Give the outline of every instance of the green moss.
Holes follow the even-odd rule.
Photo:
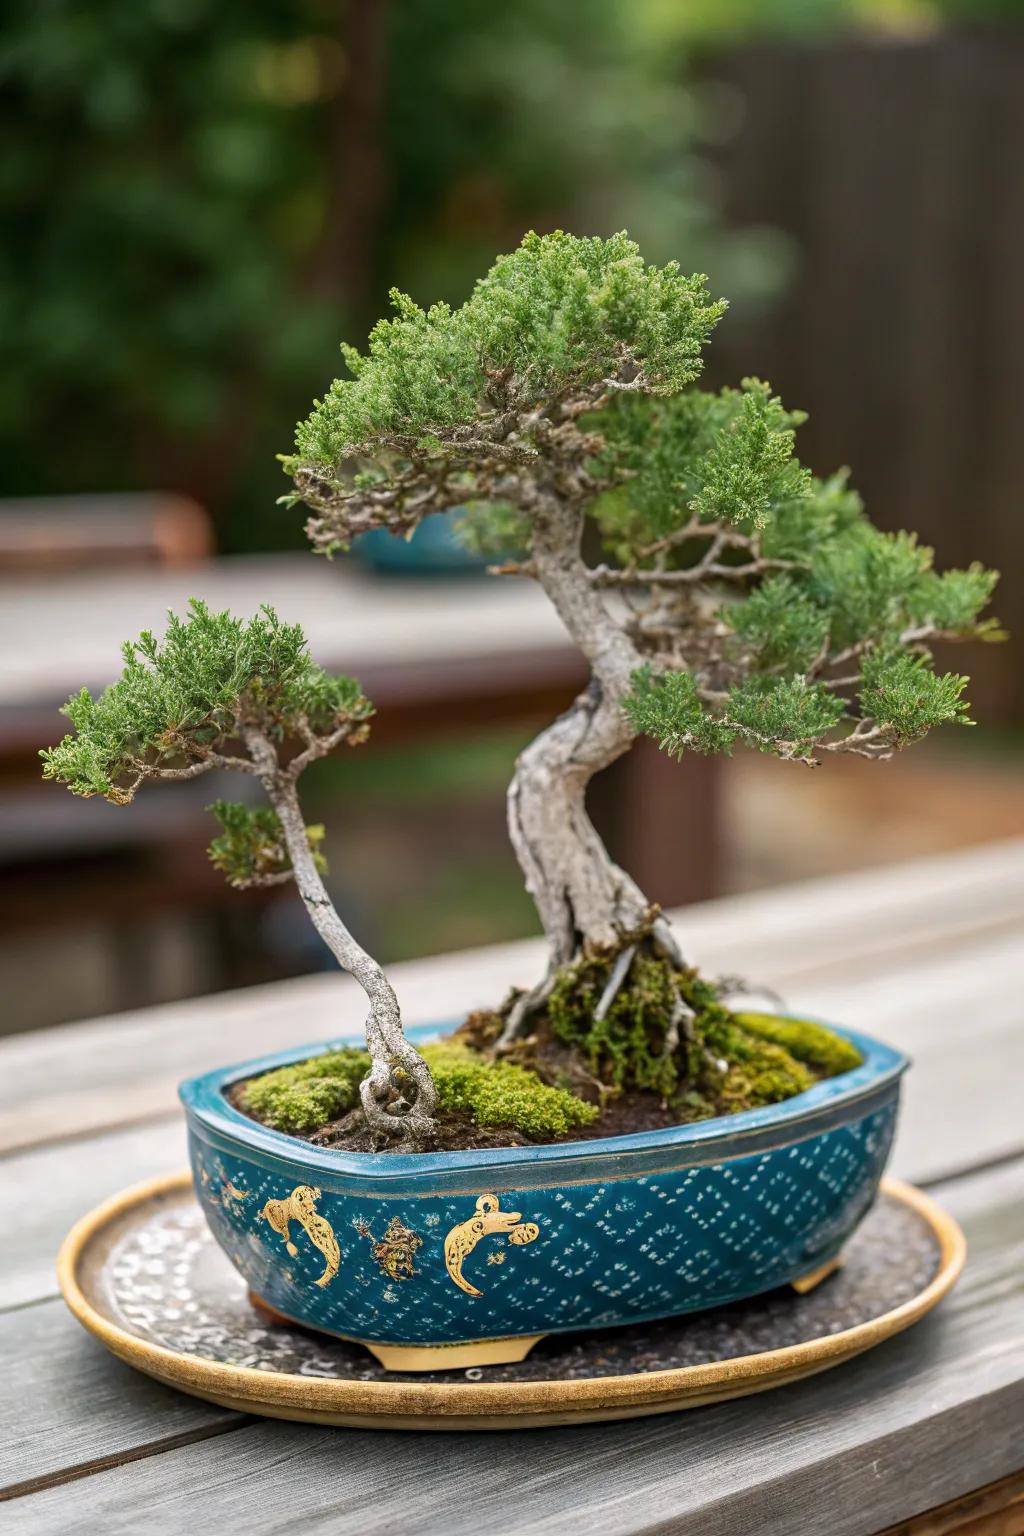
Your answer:
[[[580,1051],[592,1072],[606,1083],[621,1089],[631,1088],[653,1091],[670,1098],[676,1088],[679,1072],[675,1056],[664,1052],[666,1033],[678,995],[676,975],[665,962],[639,953],[631,965],[627,982],[619,990],[604,1018],[596,1021],[594,1014],[612,971],[613,959],[605,956],[588,956],[562,972],[548,1002],[548,1016],[554,1036],[562,1043]]]
[[[567,1090],[544,1084],[534,1073],[523,1067],[502,1061],[487,1061],[465,1047],[443,1043],[424,1048],[423,1053],[432,1073],[437,1091],[440,1114],[467,1114],[480,1126],[510,1126],[531,1137],[550,1138],[591,1123],[599,1112],[596,1106],[585,1102]]]
[[[718,1002],[713,986],[692,973],[675,971],[666,961],[640,953],[605,1019],[595,1023],[593,1015],[614,963],[609,956],[591,957],[566,970],[558,982],[550,1003],[549,1024],[559,1042],[579,1052],[591,1072],[611,1089],[652,1091],[661,1094],[686,1121],[777,1103],[807,1090],[817,1079],[849,1070],[862,1060],[856,1048],[821,1025],[755,1013],[732,1014]],[[546,1085],[528,1066],[504,1060],[491,1061],[466,1044],[444,1041],[422,1049],[437,1088],[439,1117],[465,1116],[481,1127],[507,1127],[535,1140],[549,1140],[592,1123],[601,1111],[566,1088]],[[359,1085],[369,1069],[369,1055],[364,1051],[345,1047],[275,1070],[245,1085],[239,1105],[264,1123],[288,1133],[308,1134],[339,1118],[359,1104]],[[695,1012],[692,1028],[672,1052],[665,1053],[666,1033],[679,992]],[[498,1015],[476,1017],[479,1039],[487,1038],[501,1025]]]
[[[704,1044],[713,1057],[727,1061],[728,1069],[720,1074],[705,1062],[698,1073],[701,1086],[714,1097],[720,1112],[729,1113],[782,1101],[808,1089],[816,1079],[809,1067],[795,1058],[784,1046],[752,1035],[732,1017],[710,1020],[703,1031]]]
[[[676,971],[666,960],[641,953],[633,961],[627,977],[603,1021],[593,1019],[597,1004],[612,972],[613,955],[590,956],[562,972],[550,1000],[548,1018],[556,1039],[580,1053],[593,1073],[607,1085],[622,1090],[648,1090],[660,1093],[686,1120],[731,1113],[785,1100],[808,1089],[819,1077],[833,1075],[858,1064],[861,1058],[853,1047],[820,1025],[755,1014],[733,1014],[719,1002],[714,987],[695,973]],[[666,1053],[664,1041],[680,994],[695,1015],[674,1051]]]
[[[441,1043],[424,1047],[423,1054],[434,1078],[440,1115],[465,1114],[480,1126],[508,1126],[528,1136],[551,1138],[592,1122],[599,1110],[566,1090],[546,1085],[530,1070],[503,1061],[490,1062],[465,1047]],[[288,1133],[308,1134],[341,1117],[359,1104],[359,1084],[370,1069],[367,1052],[346,1047],[273,1071],[246,1084],[239,1105],[267,1125]]]
[[[240,1108],[267,1124],[287,1133],[308,1133],[340,1117],[359,1102],[359,1084],[369,1071],[369,1056],[365,1051],[343,1047],[270,1072],[247,1083],[240,1097]]]
[[[789,1054],[817,1071],[821,1076],[830,1077],[850,1070],[862,1064],[863,1057],[854,1045],[823,1025],[807,1021],[754,1013],[741,1013],[736,1015],[736,1020],[746,1032],[785,1047]]]

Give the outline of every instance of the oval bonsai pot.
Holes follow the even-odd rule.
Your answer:
[[[318,1054],[324,1045],[294,1049],[195,1078],[182,1085],[196,1193],[214,1235],[260,1304],[290,1321],[365,1343],[389,1369],[422,1369],[517,1360],[544,1334],[641,1322],[728,1303],[827,1271],[872,1203],[890,1151],[906,1057],[867,1036],[837,1029],[862,1052],[862,1064],[781,1103],[689,1125],[588,1141],[431,1154],[360,1154],[318,1147],[246,1118],[225,1096],[229,1087],[253,1075]],[[436,1037],[447,1025],[408,1030],[414,1041]]]

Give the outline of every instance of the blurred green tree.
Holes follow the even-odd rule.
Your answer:
[[[741,298],[772,285],[780,260],[778,243],[758,231],[724,238],[715,231],[713,186],[693,146],[727,128],[730,104],[685,84],[686,20],[659,0],[591,0],[571,8],[524,0],[513,9],[442,0],[336,6],[324,0],[133,0],[14,0],[0,43],[5,151],[0,176],[9,227],[0,264],[0,329],[4,350],[0,403],[4,494],[168,487],[189,491],[212,507],[228,547],[280,545],[298,537],[293,524],[272,512],[276,468],[264,449],[333,367],[337,334],[356,334],[382,302],[382,271],[414,292],[462,298],[487,253],[516,241],[524,227],[562,224],[607,234],[627,221],[656,260],[678,255]]]

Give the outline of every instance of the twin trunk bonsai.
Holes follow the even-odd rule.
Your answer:
[[[369,1069],[357,1092],[370,1134],[415,1147],[434,1145],[446,1116],[503,1123],[540,1137],[571,1133],[624,1095],[651,1096],[672,1120],[781,1099],[850,1064],[849,1047],[824,1031],[730,1013],[687,963],[671,926],[606,851],[585,809],[588,783],[645,732],[670,753],[730,753],[735,743],[809,766],[833,752],[883,759],[944,723],[968,724],[963,678],[933,669],[931,641],[1000,637],[995,621],[981,619],[996,577],[979,566],[938,574],[914,536],[876,531],[842,472],[819,480],[794,455],[795,430],[802,420],[756,379],[713,394],[692,387],[725,304],[711,301],[703,278],[646,264],[628,238],[580,239],[559,233],[527,239],[492,268],[462,307],[424,310],[395,292],[395,317],[374,327],[365,356],[343,347],[347,370],[298,429],[295,453],[284,460],[314,548],[330,555],[370,528],[408,537],[427,515],[458,507],[462,538],[495,560],[497,574],[540,582],[592,670],[587,690],[519,756],[508,797],[509,832],[549,945],[547,973],[497,1012],[473,1017],[454,1056],[428,1064],[403,1036],[398,1001],[384,973],[343,925],[324,887],[317,830],[304,826],[296,781],[312,760],[365,736],[371,708],[352,679],[328,677],[308,659],[301,633],[266,610],[249,624],[194,604],[189,618],[126,648],[123,678],[95,701],[85,690],[66,707],[77,733],[44,754],[46,776],[125,804],[143,782],[233,768],[261,785],[269,806],[215,805],[224,829],[210,853],[236,886],[293,880],[322,939],[367,993]],[[354,1099],[352,1060],[339,1052],[252,1096],[254,1113],[289,1099],[292,1129],[314,1130],[308,1083],[319,1083],[321,1123]]]

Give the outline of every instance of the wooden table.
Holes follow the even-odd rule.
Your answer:
[[[970,1250],[966,1273],[950,1298],[917,1328],[836,1371],[760,1397],[659,1418],[570,1429],[473,1436],[369,1433],[253,1419],[174,1393],[119,1364],[75,1324],[54,1291],[53,1258],[64,1231],[85,1209],[124,1185],[183,1165],[185,1138],[173,1095],[176,1079],[215,1064],[358,1026],[362,1008],[347,978],[318,976],[0,1041],[0,1147],[5,1155],[4,1263],[0,1283],[0,1481],[15,1498],[0,1509],[0,1529],[46,1533],[359,1533],[503,1532],[503,1536],[691,1532],[706,1536],[860,1536],[892,1527],[917,1536],[962,1528],[976,1536],[1004,1536],[1024,1530],[1024,1093],[1024,843],[1018,842],[691,908],[676,918],[689,950],[710,970],[742,972],[781,989],[791,1005],[873,1031],[914,1055],[893,1170],[928,1186],[965,1227]],[[535,974],[541,954],[533,942],[394,967],[410,1023],[456,1014]]]

